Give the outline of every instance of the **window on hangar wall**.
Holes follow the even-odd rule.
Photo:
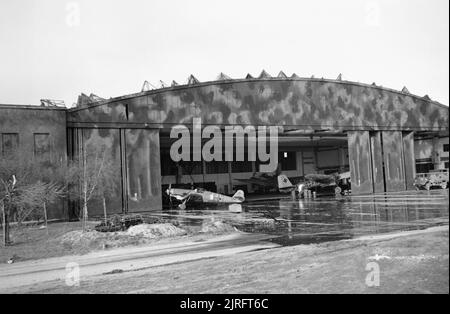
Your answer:
[[[5,155],[11,153],[19,148],[19,134],[17,133],[3,133],[2,136],[2,154]]]

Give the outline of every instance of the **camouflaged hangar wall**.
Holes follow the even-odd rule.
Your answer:
[[[106,155],[112,162],[112,170],[116,176],[117,181],[114,186],[115,190],[113,194],[106,197],[106,205],[109,214],[117,214],[123,211],[130,212],[136,212],[160,209],[162,205],[161,188],[159,134],[158,130],[138,128],[68,128],[68,153],[70,158],[82,156],[82,150],[97,147],[105,147]],[[103,209],[102,200],[98,198],[92,198],[88,203],[89,212],[90,216],[103,216]],[[72,202],[69,204],[71,209],[70,216],[74,217],[80,205]]]
[[[0,158],[4,157],[5,139],[12,133],[17,140],[17,146],[23,154],[22,158],[34,158],[38,150],[49,154],[45,157],[52,163],[65,162],[67,158],[66,137],[66,108],[45,107],[31,106],[0,105]],[[49,219],[61,219],[67,217],[67,200],[62,199],[53,204],[47,206]],[[37,141],[38,137],[46,139],[44,141]],[[39,147],[44,144],[46,147]]]
[[[203,125],[279,125],[283,131],[292,130],[346,132],[348,136],[352,189],[354,194],[404,190],[412,187],[414,175],[414,132],[425,131],[448,132],[448,108],[428,99],[376,86],[343,81],[316,79],[282,78],[219,81],[172,87],[119,97],[72,109],[68,113],[69,132],[87,141],[93,136],[99,141],[108,142],[115,154],[121,161],[122,183],[121,192],[123,205],[134,204],[134,211],[161,208],[159,149],[159,129],[167,129],[179,123],[191,127],[193,117],[201,117]],[[138,194],[139,201],[134,200]]]

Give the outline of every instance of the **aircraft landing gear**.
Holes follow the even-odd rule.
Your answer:
[[[179,209],[184,210],[186,209],[186,203],[189,199],[189,197],[185,199],[182,203],[178,205]]]

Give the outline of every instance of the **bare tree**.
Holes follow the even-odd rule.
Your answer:
[[[77,195],[80,199],[82,204],[80,217],[83,224],[83,230],[86,230],[86,226],[89,215],[88,208],[89,201],[93,199],[101,199],[106,217],[106,197],[114,195],[120,176],[116,173],[113,160],[109,150],[105,145],[99,145],[89,144],[85,146],[80,158],[74,160],[69,163],[68,172],[69,182],[73,185],[78,187],[71,193]]]
[[[20,223],[28,218],[32,213],[45,207],[47,203],[51,203],[60,197],[63,197],[65,192],[65,180],[59,173],[63,173],[57,163],[52,164],[45,160],[39,160],[39,158],[31,158],[25,153],[19,150],[8,154],[4,156],[0,159],[0,207],[2,211],[3,231],[4,245],[10,244],[10,221],[14,217],[17,222]]]
[[[13,217],[16,222],[21,223],[40,210],[44,210],[44,220],[47,216],[46,205],[52,203],[57,199],[70,195],[68,187],[69,184],[81,187],[75,190],[77,197],[81,197],[83,206],[81,216],[83,223],[83,230],[85,230],[88,217],[88,202],[95,197],[103,200],[104,211],[106,212],[106,198],[114,194],[120,177],[114,172],[113,161],[106,147],[101,145],[88,145],[84,151],[81,160],[75,160],[68,163],[64,160],[51,160],[31,157],[24,151],[19,150],[0,157],[0,218],[3,224],[4,240],[5,245],[10,243],[10,223]]]

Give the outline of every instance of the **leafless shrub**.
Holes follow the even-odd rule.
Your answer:
[[[30,156],[25,152],[21,150],[16,151],[5,155],[0,159],[0,205],[2,213],[2,218],[4,238],[4,244],[10,243],[10,231],[9,224],[12,217],[20,224],[34,213],[45,208],[46,204],[54,202],[57,199],[65,195],[65,185],[66,179],[64,174],[64,161],[52,163],[42,159]]]
[[[109,196],[113,196],[117,190],[120,176],[116,172],[111,154],[107,147],[103,145],[88,144],[84,149],[80,157],[69,162],[67,173],[69,184],[73,187],[70,192],[72,197],[76,197],[80,199],[82,204],[80,216],[83,223],[83,230],[85,230],[88,217],[88,202],[92,199],[102,199],[104,210],[106,217],[106,203],[105,199]]]

